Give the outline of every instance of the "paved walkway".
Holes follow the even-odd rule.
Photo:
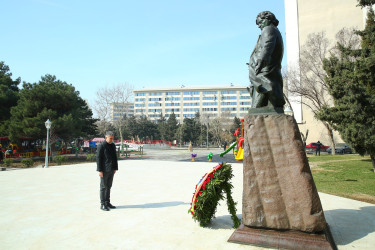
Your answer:
[[[118,208],[107,212],[99,210],[99,178],[95,169],[95,163],[53,167],[46,169],[39,168],[0,172],[1,197],[0,208],[0,249],[261,249],[256,247],[228,243],[227,240],[233,232],[232,223],[224,201],[220,204],[210,228],[200,228],[198,223],[193,221],[188,211],[195,185],[203,174],[216,165],[215,163],[201,162],[146,160],[125,160],[119,162],[119,171],[115,177],[111,200]],[[320,195],[328,222],[339,249],[375,249],[375,205],[320,193]],[[241,214],[242,180],[242,163],[233,163],[234,176],[234,198],[238,203],[238,214]]]

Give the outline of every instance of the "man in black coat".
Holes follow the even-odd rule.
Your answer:
[[[112,185],[114,175],[118,169],[118,164],[117,160],[116,147],[113,142],[114,136],[112,132],[108,131],[105,136],[105,141],[98,146],[96,158],[97,162],[97,171],[99,172],[100,180],[100,191],[101,209],[105,211],[117,208],[110,203],[110,192]]]
[[[282,108],[285,103],[283,92],[283,81],[281,73],[281,64],[283,56],[283,43],[281,35],[277,27],[279,22],[274,15],[274,14],[268,11],[265,11],[258,14],[256,21],[256,23],[261,30],[261,34],[258,39],[257,43],[252,53],[248,64],[249,66],[250,90],[250,94],[252,98],[252,108],[259,108],[268,106],[272,106],[276,108]]]

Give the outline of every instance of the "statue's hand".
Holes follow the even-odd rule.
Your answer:
[[[259,59],[256,61],[255,67],[255,71],[256,75],[258,75],[263,67],[264,67],[265,62],[263,60]]]
[[[250,97],[253,97],[254,86],[251,85],[249,89]]]

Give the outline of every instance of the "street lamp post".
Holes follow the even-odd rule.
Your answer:
[[[48,119],[45,123],[45,125],[47,129],[47,134],[46,149],[45,164],[45,168],[48,168],[48,156],[49,140],[49,130],[51,127],[52,122]]]

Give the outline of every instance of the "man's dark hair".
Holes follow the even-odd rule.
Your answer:
[[[106,138],[108,136],[114,136],[114,133],[111,131],[107,131],[105,134]]]
[[[278,26],[279,22],[273,13],[269,11],[263,11],[258,14],[257,19],[259,18],[262,19],[266,19],[270,21],[273,25]],[[257,22],[256,20],[256,24],[258,24]]]

